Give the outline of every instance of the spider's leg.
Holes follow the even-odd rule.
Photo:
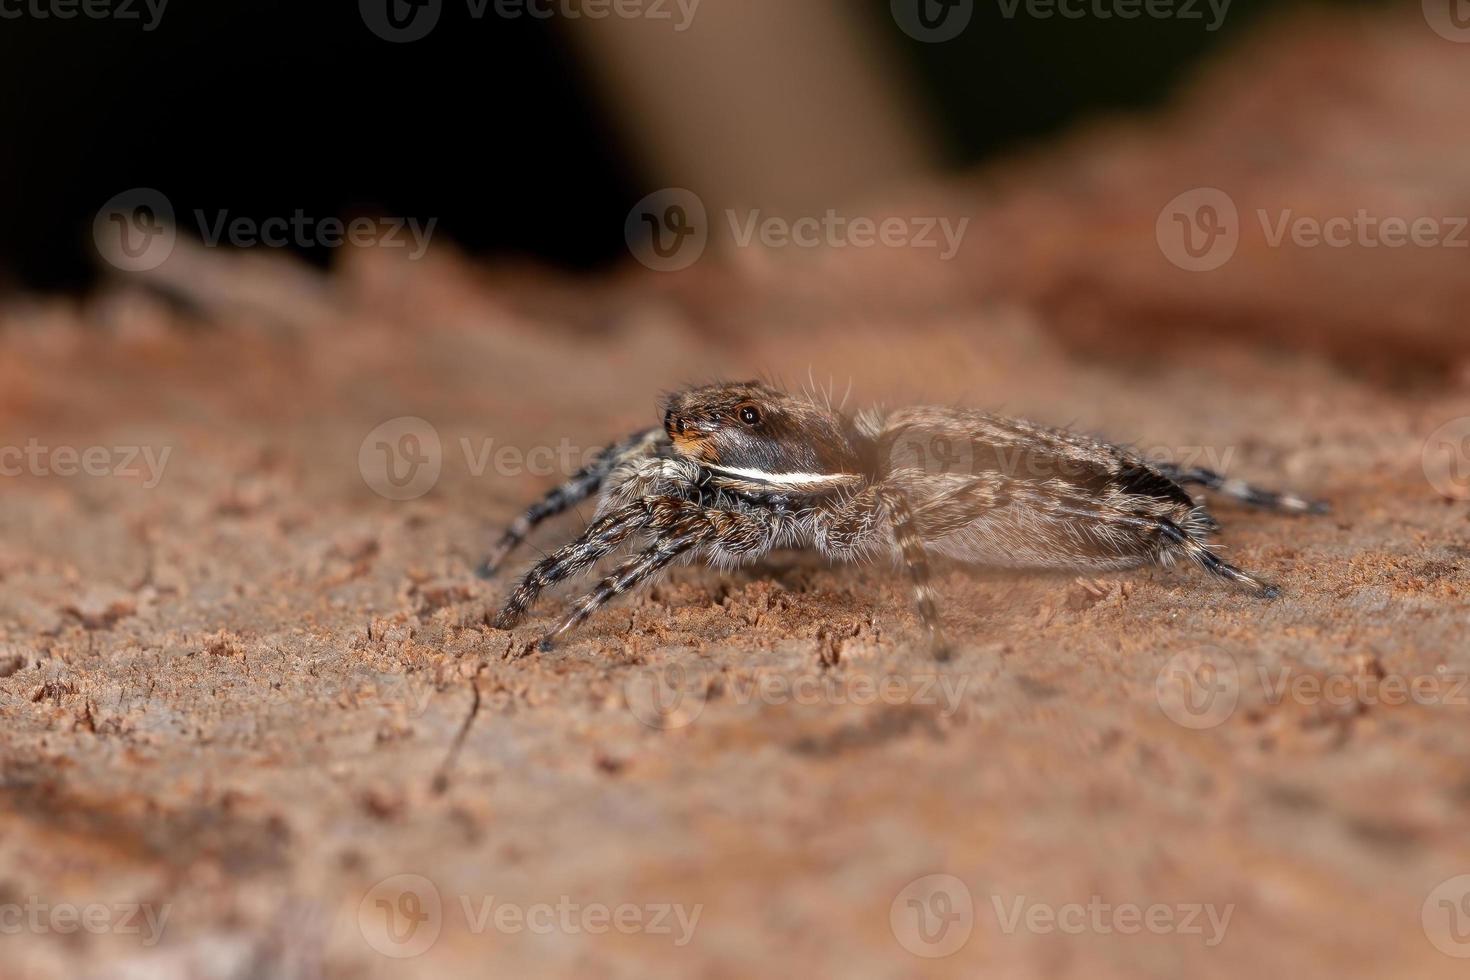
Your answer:
[[[695,538],[688,536],[669,539],[661,539],[621,564],[590,593],[578,601],[572,611],[552,630],[540,640],[539,650],[550,651],[558,637],[574,628],[608,602],[646,582],[695,545]]]
[[[941,661],[949,660],[952,652],[945,637],[935,604],[930,578],[930,567],[918,524],[907,496],[897,489],[885,488],[879,497],[889,514],[892,534],[912,579],[917,609],[921,620],[929,634],[931,650],[935,659]]]
[[[1252,588],[1263,598],[1274,599],[1280,596],[1279,586],[1268,583],[1221,559],[1207,547],[1172,521],[1165,518],[1150,519],[1157,523],[1161,537],[1211,574]]]
[[[664,504],[656,522],[653,540],[646,549],[620,565],[593,590],[577,602],[561,623],[541,640],[540,650],[550,650],[557,638],[578,625],[605,604],[645,583],[679,557],[697,548],[707,548],[720,559],[732,562],[748,560],[768,550],[780,533],[780,520],[764,512],[703,509],[691,501],[669,501]]]
[[[653,518],[654,510],[649,501],[640,500],[594,521],[578,539],[562,547],[533,566],[511,594],[504,607],[491,623],[497,629],[509,629],[516,625],[537,600],[544,589],[586,569],[612,551],[629,536],[642,528]]]
[[[632,456],[645,452],[657,443],[661,429],[648,429],[600,451],[592,462],[531,506],[510,524],[476,572],[481,578],[490,578],[495,574],[516,547],[522,543],[535,527],[545,520],[560,514],[597,493],[607,476],[618,464]]]
[[[1190,559],[1212,575],[1249,587],[1262,597],[1272,599],[1280,596],[1279,586],[1268,583],[1218,557],[1199,539],[1198,532],[1193,533],[1168,518],[1138,513],[1128,513],[1093,504],[1085,501],[1071,500],[1057,507],[1059,513],[1095,520],[1105,524],[1122,525],[1137,531],[1155,534],[1168,551]]]
[[[1163,464],[1157,467],[1163,475],[1182,485],[1197,485],[1258,508],[1294,513],[1324,514],[1330,512],[1327,502],[1310,500],[1289,493],[1274,491],[1258,487],[1241,480],[1226,477],[1212,470],[1204,468],[1182,468],[1172,464]]]

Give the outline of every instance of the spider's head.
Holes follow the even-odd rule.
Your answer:
[[[704,386],[679,391],[667,398],[664,426],[678,453],[706,464],[770,474],[827,474],[853,471],[854,457],[841,416],[763,384],[755,381]]]

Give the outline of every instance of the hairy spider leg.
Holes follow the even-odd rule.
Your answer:
[[[593,590],[577,602],[571,612],[552,630],[540,639],[538,647],[543,652],[552,650],[558,638],[581,623],[608,602],[637,588],[695,546],[696,537],[691,535],[672,539],[661,539],[621,564]]]
[[[786,518],[772,513],[703,508],[695,502],[675,497],[658,497],[645,500],[642,505],[651,517],[642,527],[652,535],[652,540],[644,550],[626,560],[616,568],[594,589],[575,603],[572,610],[561,623],[541,640],[540,649],[549,651],[559,636],[578,625],[607,603],[645,583],[678,558],[697,549],[727,565],[752,560],[768,551],[781,536]]]
[[[545,589],[587,569],[616,548],[628,537],[653,520],[653,511],[646,500],[639,500],[592,522],[578,538],[540,561],[528,571],[491,624],[498,629],[510,629],[520,622]]]
[[[1189,559],[1211,574],[1255,590],[1263,598],[1274,599],[1280,596],[1280,587],[1266,582],[1218,557],[1209,547],[1195,536],[1168,518],[1120,511],[1079,501],[1056,508],[1058,512],[1108,523],[1126,525],[1141,531],[1153,531],[1164,546],[1158,556],[1162,561],[1175,554]]]
[[[931,582],[930,565],[913,509],[908,499],[901,491],[889,488],[880,490],[879,498],[889,514],[893,538],[911,577],[916,604],[920,619],[928,633],[932,655],[937,661],[947,661],[952,654],[938,615]]]
[[[1325,501],[1309,500],[1290,493],[1275,491],[1258,487],[1239,479],[1228,478],[1212,470],[1204,468],[1181,468],[1173,464],[1162,464],[1157,467],[1165,476],[1182,485],[1199,485],[1228,497],[1259,508],[1292,513],[1315,514],[1327,514],[1331,507]]]
[[[663,429],[651,428],[635,434],[600,451],[590,463],[530,507],[510,524],[475,573],[485,580],[493,577],[510,555],[540,523],[562,513],[596,494],[610,472],[629,457],[647,453],[658,444]]]

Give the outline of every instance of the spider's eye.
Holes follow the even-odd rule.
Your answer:
[[[747,405],[740,408],[738,414],[741,421],[746,425],[753,426],[759,423],[761,417],[759,412],[755,407]]]

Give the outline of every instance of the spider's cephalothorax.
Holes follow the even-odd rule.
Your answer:
[[[581,536],[536,564],[515,589],[492,625],[509,629],[525,616],[545,588],[587,569],[633,538],[643,545],[617,567],[542,639],[543,649],[611,599],[637,587],[680,558],[697,557],[723,567],[749,562],[778,547],[812,548],[835,560],[894,559],[912,576],[921,617],[937,655],[948,653],[929,584],[929,555],[991,565],[1117,569],[1187,558],[1214,574],[1273,598],[1278,590],[1218,558],[1205,541],[1217,524],[1182,486],[1200,485],[1257,506],[1296,512],[1323,512],[1325,505],[1257,488],[1207,470],[1152,464],[1127,450],[1071,432],[961,409],[919,407],[847,418],[841,412],[755,382],[694,387],[668,397],[661,427],[640,432],[602,451],[591,464],[533,506],[509,527],[480,571],[490,576],[536,524],[598,494],[597,514]]]

